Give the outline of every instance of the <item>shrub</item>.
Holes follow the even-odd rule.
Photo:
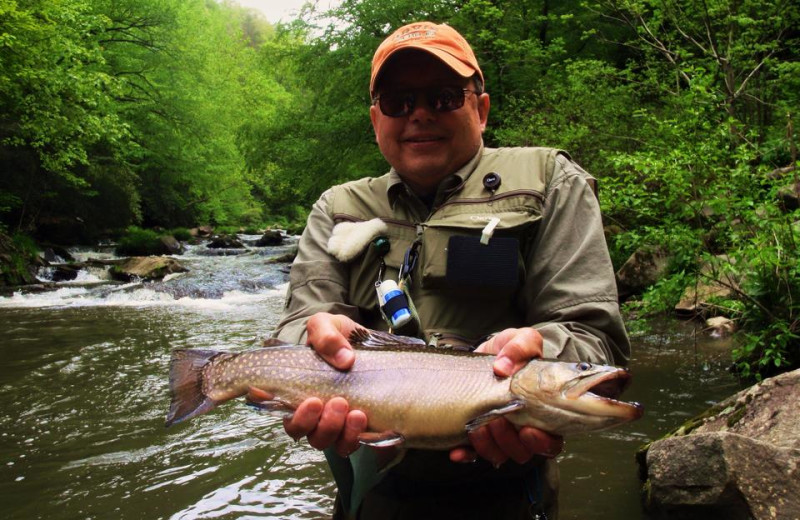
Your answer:
[[[177,240],[185,242],[190,240],[193,238],[189,230],[185,228],[174,228],[169,233]]]
[[[163,253],[164,247],[160,240],[160,236],[156,231],[131,226],[126,230],[126,234],[120,238],[115,250],[117,255],[122,256],[142,256],[159,255]]]

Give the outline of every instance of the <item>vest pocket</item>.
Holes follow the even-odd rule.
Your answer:
[[[452,290],[480,291],[495,294],[511,294],[519,287],[519,283],[524,277],[524,266],[521,252],[526,233],[540,217],[528,212],[504,212],[488,214],[463,214],[440,220],[432,220],[425,224],[420,255],[421,284],[423,288],[446,288]],[[482,232],[493,218],[500,219],[486,244],[481,243]]]

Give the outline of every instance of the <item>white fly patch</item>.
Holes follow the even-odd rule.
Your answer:
[[[334,226],[332,233],[327,245],[327,251],[339,260],[343,262],[347,262],[353,259],[361,253],[373,239],[388,231],[388,226],[381,220],[377,218],[371,220],[362,222],[342,222]]]

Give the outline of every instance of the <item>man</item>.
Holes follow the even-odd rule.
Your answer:
[[[490,106],[481,70],[468,43],[450,26],[422,22],[401,27],[378,47],[372,62],[370,115],[378,146],[392,169],[387,175],[340,185],[323,194],[312,210],[292,269],[289,294],[277,337],[290,342],[305,341],[333,366],[346,371],[357,356],[346,339],[357,325],[386,330],[392,317],[383,315],[375,292],[375,280],[396,280],[406,287],[413,319],[398,332],[418,335],[436,347],[472,348],[496,355],[493,370],[498,377],[509,377],[533,357],[624,364],[630,349],[619,311],[612,268],[604,240],[593,180],[560,151],[547,149],[486,149],[482,141]],[[562,450],[562,440],[529,426],[518,430],[502,418],[470,434],[470,445],[447,452],[409,451],[401,462],[380,473],[380,453],[358,445],[357,436],[366,429],[368,418],[339,397],[324,403],[314,397],[305,401],[285,423],[287,433],[297,439],[306,436],[311,446],[325,451],[338,485],[337,516],[367,518],[524,518],[546,510],[550,519],[555,517],[556,466],[548,461]],[[345,247],[333,247],[338,239]]]

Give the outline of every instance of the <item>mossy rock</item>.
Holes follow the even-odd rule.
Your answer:
[[[187,272],[189,270],[183,266],[176,260],[172,258],[159,256],[155,257],[131,257],[122,263],[111,268],[110,273],[116,280],[128,281],[136,279],[145,280],[156,280],[173,273]]]
[[[35,277],[35,273],[41,263],[36,251],[36,247],[32,240],[23,235],[15,235],[13,238],[4,233],[0,232],[0,286],[11,286],[32,284],[38,282]]]

